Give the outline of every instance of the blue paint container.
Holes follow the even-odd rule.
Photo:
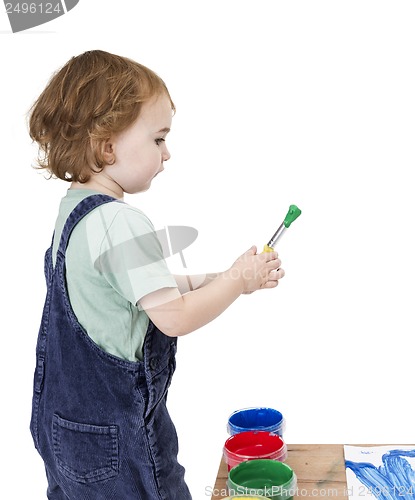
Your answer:
[[[285,429],[285,421],[281,412],[271,408],[261,407],[256,408],[248,408],[235,411],[229,418],[227,428],[229,434],[234,435],[241,432],[252,431],[264,431],[273,433],[283,437],[283,433]]]

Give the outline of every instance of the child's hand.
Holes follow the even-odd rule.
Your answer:
[[[236,279],[241,279],[243,283],[243,293],[248,294],[260,289],[269,288],[275,288],[278,284],[278,280],[285,276],[284,270],[280,268],[281,262],[277,252],[268,252],[257,254],[257,248],[254,246],[238,258],[229,271],[230,277]]]

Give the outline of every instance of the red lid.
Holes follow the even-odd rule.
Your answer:
[[[287,448],[282,438],[275,434],[263,431],[248,431],[236,434],[227,439],[224,446],[224,453],[225,457],[236,459],[243,459],[266,458],[270,456],[275,459],[286,454]]]

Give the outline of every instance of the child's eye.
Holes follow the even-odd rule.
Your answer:
[[[159,139],[155,139],[155,143],[158,145],[159,145],[163,142],[165,142],[165,139],[163,138],[157,138]]]

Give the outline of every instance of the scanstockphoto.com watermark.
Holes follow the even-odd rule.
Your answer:
[[[79,0],[58,0],[40,1],[24,2],[16,0],[4,0],[5,11],[9,19],[10,25],[13,33],[20,32],[49,22],[65,14],[74,8],[79,2]]]
[[[195,241],[198,235],[197,229],[189,226],[166,226],[165,228],[150,232],[128,239],[116,244],[111,239],[110,232],[106,230],[105,246],[101,246],[102,252],[97,257],[94,263],[95,270],[105,274],[115,274],[151,265],[157,262],[168,258],[176,254],[180,256],[183,269],[187,268],[183,252],[187,248]],[[245,281],[255,279],[259,277],[261,266],[257,268],[250,266],[245,268],[243,265],[238,267],[231,267],[225,277],[234,280],[238,280],[242,277]],[[204,281],[207,275],[199,275],[195,278],[198,283],[189,283],[189,290],[196,288]],[[269,253],[264,258],[269,258]],[[91,248],[91,253],[95,251]]]
[[[351,498],[372,496],[377,499],[382,495],[387,497],[396,499],[403,498],[415,498],[415,486],[397,486],[391,485],[390,487],[382,486],[374,488],[369,488],[362,485],[357,487],[321,488],[304,488],[298,487],[288,490],[283,490],[279,487],[265,488],[263,489],[238,491],[226,488],[222,489],[217,488],[213,488],[209,486],[205,488],[205,497],[223,497],[241,494],[249,495],[274,496],[279,495],[286,498],[292,497],[303,498]]]

